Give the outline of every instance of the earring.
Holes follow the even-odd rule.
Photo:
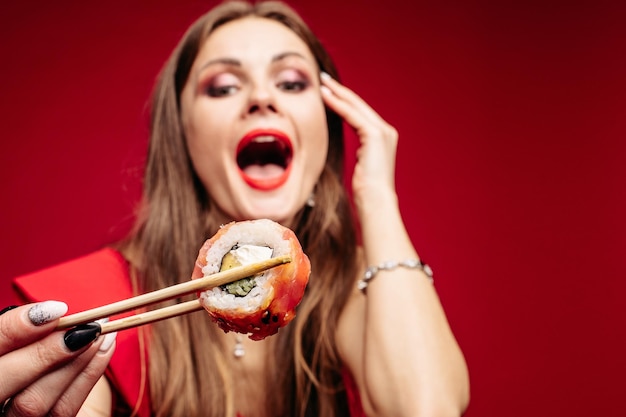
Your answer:
[[[315,205],[315,197],[314,192],[311,192],[311,193],[307,199],[306,202],[306,206],[313,208]]]

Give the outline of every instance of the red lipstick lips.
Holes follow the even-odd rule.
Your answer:
[[[240,174],[243,180],[251,187],[259,190],[268,191],[278,188],[286,182],[290,173],[293,150],[289,137],[284,133],[275,129],[256,129],[247,133],[240,142],[237,148],[236,156]]]

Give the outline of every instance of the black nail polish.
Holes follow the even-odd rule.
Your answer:
[[[67,347],[72,351],[76,351],[88,345],[97,339],[101,332],[101,326],[96,322],[80,325],[67,331],[64,336],[64,341]]]
[[[0,311],[0,315],[1,315],[9,311],[18,307],[20,307],[16,305],[12,305],[7,307],[6,307],[1,310]]]

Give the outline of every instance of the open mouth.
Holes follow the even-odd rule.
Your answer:
[[[271,190],[279,187],[288,180],[293,153],[292,145],[287,135],[279,131],[273,130],[255,130],[247,134],[238,145],[236,159],[242,177],[249,186],[262,190]]]

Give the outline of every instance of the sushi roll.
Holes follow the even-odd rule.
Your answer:
[[[230,223],[225,225],[201,247],[191,279],[199,278],[232,268],[279,256],[290,255],[291,262],[272,268],[254,276],[244,278],[235,282],[206,290],[199,293],[200,303],[220,328],[226,332],[232,331],[248,335],[251,340],[260,340],[275,333],[295,317],[295,309],[302,299],[310,274],[310,262],[293,231],[273,221],[266,219]]]

